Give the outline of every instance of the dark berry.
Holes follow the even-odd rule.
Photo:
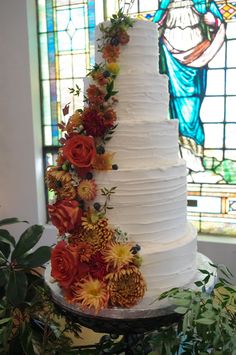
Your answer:
[[[93,203],[95,204],[93,205],[95,210],[99,211],[101,207],[100,203],[96,202],[97,203]]]
[[[103,72],[103,77],[106,78],[110,77],[111,73],[107,70]]]
[[[99,146],[98,146],[96,150],[97,154],[99,154],[100,155],[105,153],[105,150],[103,146],[101,145]]]
[[[141,249],[140,245],[136,244],[135,246],[137,250],[138,251],[142,250]]]
[[[62,185],[61,181],[57,180],[56,183],[55,183],[57,188],[61,188],[62,186]]]
[[[113,164],[112,167],[113,170],[118,170],[118,165],[117,164]]]
[[[93,178],[93,174],[90,172],[89,171],[86,175],[86,179],[91,180]]]
[[[116,46],[120,45],[119,44],[119,39],[117,37],[113,37],[110,41],[110,44]]]
[[[138,250],[137,250],[136,246],[135,246],[130,249],[130,250],[133,255],[137,254]]]

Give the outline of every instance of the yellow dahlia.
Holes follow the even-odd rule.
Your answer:
[[[115,62],[110,62],[112,63],[107,63],[106,65],[106,69],[113,74],[116,75],[119,73],[120,69],[120,68],[119,64]]]
[[[82,200],[86,201],[90,201],[96,198],[97,186],[95,182],[95,180],[90,180],[84,179],[83,181],[82,179],[77,188],[78,197],[79,196]]]
[[[96,314],[97,313],[102,309],[106,307],[108,303],[109,295],[106,284],[98,279],[94,279],[90,276],[89,278],[77,283],[73,286],[74,290],[74,301],[79,303],[80,304],[82,308],[86,309],[87,308],[91,310],[94,310]]]
[[[116,269],[118,268],[119,269],[127,265],[133,261],[134,257],[131,250],[132,245],[128,243],[124,244],[115,243],[111,243],[108,247],[104,252],[104,258],[105,262],[111,266]]]
[[[137,304],[140,299],[142,299],[146,290],[146,285],[142,275],[139,269],[133,265],[126,268],[121,269],[115,273],[111,273],[106,276],[108,283],[108,289],[110,297],[110,301],[112,305],[120,307],[129,308]]]

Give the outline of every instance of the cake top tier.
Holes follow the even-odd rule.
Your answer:
[[[122,69],[120,75],[145,73],[145,74],[149,73],[153,74],[158,72],[158,33],[156,24],[148,21],[140,20],[134,20],[133,27],[128,29],[129,40],[129,44],[126,46],[122,46],[122,50],[120,54],[119,61],[120,66]],[[96,50],[95,59],[96,63],[104,62],[101,54],[98,50],[98,39],[102,38],[102,33],[100,30],[100,26],[109,27],[111,23],[108,21],[106,21],[96,27],[96,31],[95,35],[96,41]]]

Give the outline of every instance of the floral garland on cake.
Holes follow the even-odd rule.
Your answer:
[[[115,193],[116,187],[101,189],[101,195],[105,198],[104,206],[96,201],[97,192],[96,171],[117,170],[118,166],[112,162],[114,153],[105,151],[105,143],[111,139],[117,125],[115,107],[117,100],[115,96],[114,83],[119,71],[118,58],[123,46],[129,42],[128,28],[133,26],[133,20],[119,11],[117,15],[112,16],[110,26],[100,25],[102,36],[99,48],[106,63],[96,64],[88,74],[92,79],[84,98],[85,106],[84,110],[77,110],[69,119],[67,123],[62,122],[59,126],[63,134],[60,143],[56,165],[48,168],[46,175],[47,184],[49,189],[55,191],[56,201],[48,206],[48,210],[52,223],[58,228],[58,242],[52,250],[51,259],[51,275],[58,283],[67,302],[76,303],[83,309],[89,309],[97,313],[101,309],[114,306],[129,308],[135,305],[144,295],[146,288],[145,282],[140,271],[141,259],[139,255],[140,245],[129,242],[126,234],[119,229],[109,224],[106,212],[110,207],[110,197]],[[70,89],[72,94],[79,95],[80,90],[77,86],[76,89]],[[69,108],[67,104],[63,111],[64,115],[68,113]]]

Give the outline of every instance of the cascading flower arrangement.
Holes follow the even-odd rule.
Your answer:
[[[105,200],[103,207],[96,199],[97,195],[96,170],[117,170],[118,166],[113,163],[114,153],[106,151],[105,146],[114,133],[117,125],[117,118],[115,108],[117,101],[114,86],[115,80],[120,70],[118,62],[120,52],[123,46],[129,42],[128,28],[133,26],[134,20],[119,11],[117,15],[113,15],[108,26],[103,24],[99,27],[102,34],[99,47],[105,63],[95,65],[88,75],[92,78],[84,99],[85,106],[83,110],[77,110],[69,119],[67,123],[63,122],[58,124],[63,134],[60,143],[56,165],[48,168],[46,175],[46,179],[49,190],[53,190],[57,200],[48,206],[48,211],[52,222],[58,230],[58,241],[52,251],[51,258],[51,276],[57,281],[63,292],[65,299],[69,302],[78,304],[80,308],[92,310],[96,313],[101,309],[114,306],[121,307],[132,307],[143,297],[146,287],[145,282],[140,271],[141,259],[139,255],[140,245],[129,242],[126,234],[109,223],[106,213],[110,206],[110,197],[115,193],[116,187],[110,189],[102,188],[101,193]],[[71,93],[80,94],[78,86],[77,90],[71,89]],[[68,104],[63,112],[68,113]]]

